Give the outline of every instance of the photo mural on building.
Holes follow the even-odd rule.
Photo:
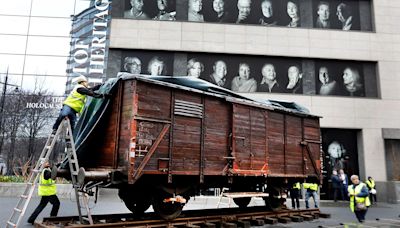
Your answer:
[[[146,75],[186,76],[197,77],[235,92],[246,93],[260,92],[265,93],[286,93],[295,94],[345,96],[378,98],[376,67],[376,62],[313,59],[303,58],[240,55],[224,54],[192,53],[162,51],[128,50],[110,49],[108,76],[115,75],[120,71]]]
[[[371,0],[344,0],[340,1],[336,0],[126,0],[117,3],[113,3],[113,17],[118,17],[143,20],[161,20],[221,23],[244,24],[248,24],[266,26],[276,26],[330,29],[373,31],[372,27]]]
[[[320,190],[325,194],[321,194],[321,198],[328,199],[334,199],[341,200],[341,194],[335,194],[334,188],[339,187],[346,188],[346,189],[339,189],[345,191],[348,187],[343,185],[343,180],[341,180],[341,184],[337,186],[333,182],[334,171],[336,171],[340,179],[340,173],[343,173],[347,175],[347,181],[349,181],[350,176],[354,174],[359,175],[358,153],[357,140],[357,135],[360,130],[350,129],[336,129],[327,128],[321,129],[322,141],[322,149],[324,153],[324,171],[323,169],[324,181],[323,188]],[[346,197],[347,193],[342,195]]]

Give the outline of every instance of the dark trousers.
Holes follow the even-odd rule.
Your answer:
[[[339,188],[333,188],[333,198],[335,202],[336,202],[338,198],[338,194],[340,198],[339,199],[339,200],[343,200],[345,199],[343,193],[343,191]]]
[[[49,196],[42,196],[39,204],[28,220],[28,223],[33,223],[42,210],[45,208],[49,201],[53,206],[50,215],[51,216],[57,216],[60,205],[60,202],[57,196],[56,195],[53,195]]]
[[[71,128],[72,132],[75,126],[76,118],[76,111],[72,109],[72,108],[67,105],[63,105],[63,106],[55,123],[53,126],[53,130],[57,130],[62,121],[65,117],[68,117],[70,121]]]
[[[292,208],[295,209],[297,205],[297,209],[301,208],[300,207],[299,196],[300,194],[298,189],[290,189],[290,195],[292,204]]]
[[[354,212],[359,222],[361,222],[365,221],[365,217],[368,210],[368,209],[364,210],[357,210],[359,211],[355,210]]]
[[[372,204],[373,204],[377,202],[377,198],[376,194],[372,194],[370,193],[369,195],[371,203]]]

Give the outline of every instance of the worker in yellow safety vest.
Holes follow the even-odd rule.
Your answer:
[[[32,224],[33,225],[35,220],[40,213],[46,206],[49,202],[53,205],[52,209],[50,213],[50,216],[57,216],[60,205],[60,202],[56,194],[57,194],[57,188],[55,182],[56,181],[51,178],[51,172],[50,165],[47,161],[44,165],[44,168],[41,173],[39,179],[38,195],[42,197],[39,204],[32,214],[29,218],[27,222]]]
[[[352,212],[354,212],[358,220],[358,221],[362,223],[365,219],[365,216],[370,205],[368,190],[367,185],[361,182],[360,183],[359,177],[356,175],[352,175],[350,179],[351,179],[352,185],[348,186],[348,194],[350,198],[350,208]]]
[[[300,209],[300,204],[299,200],[300,192],[301,187],[300,182],[297,182],[293,184],[293,185],[290,189],[290,194],[292,205],[292,209]]]
[[[376,193],[377,195],[376,189],[376,185],[374,180],[370,175],[366,181],[367,186],[369,191],[369,195],[371,203],[372,204],[376,204],[377,202],[377,198]]]
[[[63,106],[57,119],[53,126],[53,130],[52,134],[55,134],[57,130],[63,119],[67,117],[69,118],[72,130],[74,128],[76,120],[76,114],[82,112],[86,101],[86,96],[91,96],[97,98],[104,98],[110,96],[107,94],[101,94],[94,91],[98,90],[101,85],[98,85],[92,88],[89,88],[87,78],[84,76],[80,76],[72,80],[77,83],[77,84],[63,103]]]
[[[308,202],[311,197],[313,198],[314,202],[314,207],[317,208],[318,208],[318,189],[319,185],[315,182],[311,182],[307,183],[303,183],[303,188],[306,190],[305,195],[305,202],[307,210],[309,207],[309,202]]]

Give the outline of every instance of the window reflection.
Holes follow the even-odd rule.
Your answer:
[[[74,11],[75,0],[32,0],[32,9],[31,16],[38,16],[59,17],[63,17],[70,18],[70,15],[72,15]]]
[[[70,39],[69,37],[49,37],[33,36],[28,37],[27,54],[40,55],[49,55],[68,56],[69,50],[69,46],[68,46]]]
[[[30,23],[29,31],[29,35],[33,35],[54,36],[64,36],[68,37],[70,35],[71,25],[71,20],[66,18],[56,18],[36,17],[32,17]]]
[[[23,54],[25,53],[25,49],[27,36],[19,35],[0,35],[0,53],[9,54]]]
[[[41,73],[41,74],[52,75],[59,76],[57,75],[64,76],[66,73],[66,65],[67,57],[45,56],[33,56],[27,55],[26,58],[24,73],[27,74],[31,74],[33,75]]]
[[[24,75],[22,83],[22,89],[25,90],[31,91],[35,89],[35,85],[42,88],[42,90],[46,90],[51,93],[55,95],[63,95],[65,91],[65,87],[67,78],[66,76],[61,77],[59,76],[49,76],[42,72],[34,75]]]
[[[21,34],[26,35],[28,31],[28,27],[29,17],[15,16],[6,16],[0,15],[0,22],[1,20],[0,26],[0,30],[2,34]]]
[[[18,55],[4,54],[0,53],[0,73],[6,73],[8,68],[9,75],[10,74],[22,74],[24,61],[24,56],[22,55]]]
[[[5,1],[3,0],[0,9],[0,14],[5,15],[21,15],[28,16],[29,14],[32,0],[19,0]]]

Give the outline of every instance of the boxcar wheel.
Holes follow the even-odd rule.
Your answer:
[[[146,210],[150,207],[151,203],[150,199],[147,198],[149,197],[142,196],[141,198],[132,196],[136,193],[135,192],[131,192],[127,189],[120,189],[119,191],[119,195],[120,197],[124,202],[126,206],[135,216],[139,216],[143,215]]]
[[[238,206],[240,207],[238,208],[246,208],[249,204],[251,200],[251,197],[246,197],[242,198],[233,198],[234,203]]]
[[[162,201],[169,196],[164,195],[160,195],[162,194],[154,196],[152,205],[155,212],[162,218],[166,220],[170,220],[174,219],[180,215],[182,211],[183,207],[184,206],[180,203],[174,203],[168,202],[166,203]]]
[[[281,209],[283,205],[282,200],[283,199],[279,198],[279,190],[275,188],[271,188],[273,189],[268,189],[269,196],[267,197],[263,197],[265,204],[267,208],[268,209],[272,211]]]

